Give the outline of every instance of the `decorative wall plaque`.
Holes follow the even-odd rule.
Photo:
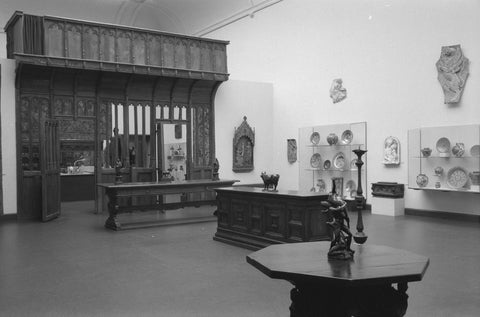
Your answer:
[[[459,103],[469,72],[469,61],[463,54],[460,45],[453,45],[451,46],[443,46],[441,50],[441,55],[439,60],[437,61],[436,66],[438,73],[438,79],[444,92],[444,104]]]
[[[400,143],[397,137],[390,136],[385,139],[384,144],[384,154],[383,163],[389,165],[396,165],[400,164]]]
[[[289,163],[293,163],[297,161],[297,144],[295,139],[287,139],[287,155],[288,161]]]
[[[343,100],[347,97],[347,93],[346,88],[342,87],[343,81],[342,79],[334,79],[331,86],[330,91],[330,97],[332,98],[333,102],[333,103],[337,103]]]
[[[232,170],[235,172],[248,172],[254,170],[254,160],[253,153],[255,134],[254,129],[251,128],[247,122],[247,117],[243,116],[243,121],[239,128],[235,128],[235,131],[233,141],[233,165]]]

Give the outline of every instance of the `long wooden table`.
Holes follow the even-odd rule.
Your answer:
[[[271,278],[287,280],[294,285],[291,295],[290,317],[308,317],[315,316],[338,317],[362,316],[377,317],[397,317],[404,316],[408,307],[407,283],[421,280],[429,264],[429,258],[408,251],[377,245],[351,245],[355,252],[353,260],[330,260],[327,255],[330,247],[330,242],[312,242],[303,243],[272,245],[247,256],[247,262]],[[392,287],[393,283],[397,284],[396,288]]]
[[[121,230],[122,226],[117,218],[118,214],[126,211],[155,209],[162,210],[190,206],[197,206],[207,204],[215,205],[216,201],[214,196],[210,199],[187,201],[169,204],[154,198],[160,196],[174,194],[183,194],[202,193],[208,191],[212,192],[216,188],[233,185],[238,180],[212,180],[204,179],[202,180],[193,180],[162,182],[136,182],[113,184],[115,183],[101,183],[96,185],[105,190],[105,194],[108,198],[108,209],[109,215],[105,223],[105,228],[116,230]],[[146,203],[126,204],[119,203],[126,198],[144,198],[141,196],[154,197],[151,201],[143,199]]]

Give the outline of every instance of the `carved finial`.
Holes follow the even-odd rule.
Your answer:
[[[247,119],[246,115],[245,117],[244,115],[243,120],[246,121]]]

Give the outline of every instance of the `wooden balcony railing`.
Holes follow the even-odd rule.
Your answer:
[[[16,59],[22,62],[40,65],[146,74],[174,77],[206,79],[224,81],[228,79],[226,52],[227,41],[214,40],[132,27],[46,16],[35,16],[16,11],[5,26],[5,31],[7,35],[7,57]]]

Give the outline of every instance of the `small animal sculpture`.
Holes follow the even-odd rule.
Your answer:
[[[267,175],[266,172],[262,172],[261,175],[261,177],[264,183],[264,189],[262,190],[266,191],[270,190],[275,191],[277,190],[278,181],[280,176],[279,174],[275,174]]]

